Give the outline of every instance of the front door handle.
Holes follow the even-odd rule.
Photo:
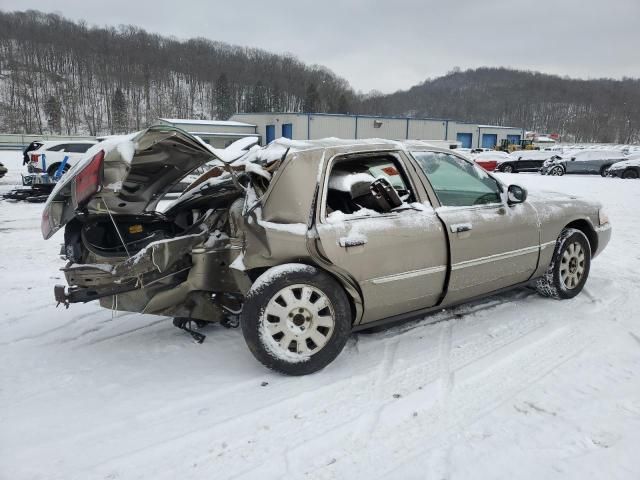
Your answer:
[[[454,233],[458,233],[467,232],[472,230],[472,224],[468,223],[463,223],[459,224],[452,224],[451,227],[451,231]]]

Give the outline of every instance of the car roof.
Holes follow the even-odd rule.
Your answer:
[[[355,140],[331,138],[316,140],[297,141],[281,138],[271,142],[268,146],[250,150],[242,161],[255,158],[261,161],[279,160],[287,152],[282,164],[276,171],[264,196],[262,213],[264,221],[280,223],[306,223],[323,163],[335,155],[396,151],[413,152],[426,151],[452,154],[466,158],[452,150],[440,148],[423,141],[412,140],[396,141],[380,139],[369,139]],[[295,202],[291,201],[292,194],[297,198]]]

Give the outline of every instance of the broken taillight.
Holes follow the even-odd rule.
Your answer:
[[[103,171],[103,164],[105,153],[103,149],[97,153],[85,167],[74,177],[71,190],[72,192],[72,201],[75,208],[84,205],[94,195],[100,191],[102,183]]]

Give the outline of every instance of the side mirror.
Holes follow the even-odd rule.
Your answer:
[[[507,193],[507,202],[509,205],[513,205],[517,204],[522,203],[526,200],[527,196],[527,190],[521,186],[513,184],[508,186]]]

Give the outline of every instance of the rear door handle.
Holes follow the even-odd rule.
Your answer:
[[[367,243],[367,239],[363,237],[341,237],[339,240],[339,244],[340,246],[345,248],[365,245]]]
[[[467,232],[472,230],[472,224],[468,223],[463,223],[459,224],[452,224],[451,227],[451,231],[454,233],[458,233]]]

